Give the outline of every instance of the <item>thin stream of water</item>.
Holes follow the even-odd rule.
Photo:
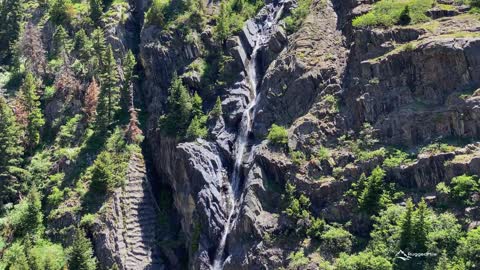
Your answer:
[[[235,222],[235,213],[237,210],[237,204],[240,203],[236,200],[240,195],[240,185],[242,173],[242,163],[247,150],[248,140],[248,136],[252,130],[255,107],[258,101],[257,94],[258,81],[257,70],[257,52],[261,45],[265,42],[266,36],[266,30],[269,30],[278,20],[283,7],[283,4],[279,9],[271,6],[269,10],[270,12],[260,30],[257,34],[256,40],[246,71],[251,89],[250,97],[250,101],[242,116],[239,132],[236,143],[235,161],[231,184],[228,191],[228,201],[230,208],[227,220],[225,224],[219,244],[217,248],[212,267],[210,268],[213,270],[222,270],[228,258],[224,260],[224,254],[227,238]]]

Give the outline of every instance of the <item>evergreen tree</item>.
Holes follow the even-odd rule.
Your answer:
[[[2,95],[0,95],[0,208],[5,203],[11,202],[15,200],[20,189],[21,189],[19,181],[15,176],[15,173],[22,160],[23,148],[21,145],[21,133],[20,128],[16,121],[14,113]]]
[[[21,100],[23,108],[27,114],[27,118],[26,137],[28,141],[27,144],[29,150],[31,150],[39,143],[40,139],[40,130],[45,123],[42,112],[41,113],[39,98],[36,92],[36,84],[34,76],[30,73],[27,73],[21,88]]]
[[[39,227],[42,223],[43,216],[42,212],[42,208],[40,194],[38,190],[35,185],[34,185],[27,197],[27,205],[28,205],[26,218],[26,222],[23,223],[26,224],[27,228],[24,228],[30,231]]]
[[[421,201],[418,205],[418,207],[415,214],[416,214],[416,218],[415,220],[413,234],[415,238],[415,251],[418,252],[426,252],[427,250],[427,242],[428,226],[426,218],[427,216],[427,206],[423,198],[422,199]]]
[[[94,70],[100,72],[104,67],[105,60],[107,52],[107,47],[105,38],[103,30],[100,28],[98,28],[93,31],[91,36],[94,55]]]
[[[159,122],[161,130],[166,134],[170,136],[183,137],[185,134],[187,129],[190,122],[192,111],[192,101],[190,96],[186,88],[179,77],[175,76],[173,77],[172,84],[169,89],[169,96],[167,102],[167,109],[168,113],[160,118]]]
[[[192,116],[202,117],[204,115],[203,110],[203,101],[201,97],[199,96],[197,92],[195,92],[192,98]]]
[[[113,54],[113,50],[111,46],[109,46],[105,58],[105,64],[103,73],[101,79],[102,84],[101,91],[99,96],[98,111],[98,118],[97,122],[102,131],[103,130],[109,129],[112,125],[117,112],[119,108],[119,94],[118,81],[117,64]]]
[[[217,97],[216,102],[213,109],[212,110],[210,114],[213,118],[218,118],[222,116],[223,115],[222,106],[222,102],[220,98],[221,97]]]
[[[14,46],[18,39],[20,34],[21,29],[21,25],[23,18],[23,8],[22,10],[23,0],[5,0],[0,2],[0,25],[2,26],[0,30],[0,63],[8,65],[13,63],[14,53]]]
[[[214,29],[215,37],[217,40],[222,42],[226,40],[230,34],[231,30],[230,29],[228,13],[229,15],[228,6],[225,2],[221,2],[219,15],[218,15],[217,19],[217,23]]]
[[[68,268],[78,270],[95,270],[97,262],[93,256],[93,252],[92,245],[90,241],[86,236],[83,230],[77,227],[75,235],[74,240],[68,262]]]
[[[6,101],[4,97],[0,95],[0,163],[0,174],[5,172],[7,166],[16,166],[20,164],[21,158],[23,154],[23,148],[20,143],[20,129],[17,123],[14,115],[12,110]]]
[[[72,14],[73,6],[71,0],[55,0],[51,6],[50,11],[49,9],[50,18],[55,24],[60,25],[66,25],[70,24],[73,18],[72,19]]]
[[[95,24],[99,24],[98,23],[100,20],[102,13],[103,9],[103,5],[102,0],[89,0],[90,8],[90,17]]]
[[[134,70],[136,63],[135,55],[129,50],[125,56],[123,63],[124,80],[122,85],[121,98],[121,104],[123,112],[128,112],[130,107],[133,105],[133,79],[135,78],[134,74]]]
[[[53,56],[57,57],[62,55],[64,62],[67,62],[70,51],[72,47],[71,40],[70,42],[69,36],[64,27],[60,25],[57,28],[53,38],[54,45],[53,52]]]
[[[103,194],[114,189],[116,187],[117,183],[115,175],[112,153],[105,151],[100,153],[94,163],[92,171],[92,178],[91,187],[97,192]]]
[[[204,138],[208,135],[208,131],[205,125],[206,123],[206,116],[194,116],[194,117],[190,123],[186,131],[186,138],[192,140],[198,138]]]
[[[186,139],[206,138],[208,131],[206,127],[207,116],[203,112],[203,102],[201,98],[196,91],[191,99],[192,101],[192,111],[191,115],[193,117],[186,131]]]
[[[414,205],[411,198],[409,198],[406,202],[406,211],[402,219],[401,228],[399,247],[402,250],[406,252],[411,250],[412,244],[414,240],[413,223]]]
[[[382,207],[380,199],[382,195],[383,191],[383,179],[385,176],[385,171],[379,167],[376,167],[372,172],[372,174],[367,178],[367,182],[365,183],[365,187],[360,195],[359,200],[359,205],[361,209],[368,213],[373,214],[375,213]]]
[[[81,29],[75,33],[74,42],[74,50],[77,54],[78,58],[83,62],[85,63],[89,61],[92,55],[93,46],[92,42],[87,35],[84,29]]]
[[[29,233],[35,233],[42,223],[43,215],[42,216],[41,202],[40,195],[35,185],[33,186],[28,194],[25,202],[21,203],[25,203],[26,207],[19,220],[16,222],[15,233],[16,236],[23,236]]]

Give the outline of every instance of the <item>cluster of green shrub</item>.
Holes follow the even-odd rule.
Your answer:
[[[409,163],[413,161],[412,160],[409,154],[400,150],[396,149],[392,150],[394,151],[391,151],[387,158],[385,159],[383,163],[383,167],[388,168],[395,168]]]
[[[204,22],[204,8],[202,2],[198,0],[177,1],[165,0],[154,0],[151,6],[145,15],[145,21],[146,25],[155,25],[164,29],[170,28],[170,27],[182,30],[186,35],[193,29],[199,30],[200,32]]]
[[[446,153],[451,152],[455,150],[455,146],[450,145],[445,143],[433,143],[423,147],[420,151],[420,153],[426,153],[433,154]]]
[[[371,160],[377,158],[381,158],[386,157],[387,151],[384,147],[376,148],[375,147],[379,141],[376,137],[375,130],[369,123],[365,123],[362,128],[357,138],[350,138],[346,136],[340,136],[339,141],[340,146],[345,147],[351,151],[355,156],[356,160],[362,162]]]
[[[414,24],[424,22],[429,20],[425,12],[432,7],[436,1],[434,0],[382,0],[373,4],[373,10],[354,19],[351,24],[355,27],[383,26],[388,27],[400,24],[404,25],[407,24]]]
[[[288,142],[288,134],[287,130],[283,127],[275,124],[272,124],[271,128],[268,131],[267,138],[272,144],[281,146],[285,146]]]
[[[298,1],[297,2],[297,7],[292,10],[290,15],[285,18],[284,20],[287,33],[291,34],[297,31],[301,26],[303,22],[307,16],[310,12],[311,7],[312,3],[312,0],[300,0]],[[326,0],[321,0],[321,2],[326,4]]]
[[[229,37],[237,33],[242,29],[244,22],[255,15],[258,11],[264,4],[264,1],[258,0],[228,0],[226,1],[222,1],[220,5],[220,11],[215,19],[216,23],[213,33],[215,38],[219,41],[225,41]]]
[[[283,212],[286,216],[295,221],[297,225],[302,224],[295,229],[296,235],[300,237],[308,236],[321,242],[324,249],[333,254],[338,254],[342,252],[350,251],[352,244],[352,235],[343,228],[336,225],[329,225],[321,218],[315,217],[309,210],[311,203],[309,198],[303,194],[298,195],[296,188],[293,184],[287,182],[282,202],[284,206]]]
[[[444,182],[437,183],[436,189],[437,193],[444,197],[448,204],[448,199],[453,199],[453,201],[462,205],[466,206],[470,206],[476,203],[472,200],[472,196],[476,193],[480,192],[480,181],[478,176],[474,175],[468,175],[464,174],[451,179],[450,185],[448,185]]]

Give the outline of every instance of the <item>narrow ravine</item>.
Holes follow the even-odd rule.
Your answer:
[[[277,24],[278,20],[283,9],[283,3],[278,4],[269,4],[262,9],[268,11],[264,20],[258,26],[259,30],[255,36],[255,44],[251,54],[246,69],[247,78],[250,89],[250,96],[249,103],[242,116],[235,146],[235,154],[234,158],[235,162],[228,192],[228,204],[226,208],[229,209],[228,217],[224,226],[220,241],[217,248],[211,269],[216,270],[220,270],[224,268],[225,263],[229,258],[225,253],[225,248],[228,236],[234,226],[238,216],[238,208],[241,203],[241,196],[242,190],[241,186],[242,180],[242,165],[244,162],[244,158],[248,151],[249,135],[251,133],[254,121],[255,110],[259,97],[257,90],[260,78],[259,77],[257,64],[259,60],[258,52],[261,46],[265,44],[268,40],[269,35],[273,26]]]

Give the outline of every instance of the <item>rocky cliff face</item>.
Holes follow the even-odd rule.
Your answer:
[[[160,250],[156,241],[160,239],[159,224],[159,210],[154,198],[146,172],[145,164],[142,157],[138,155],[133,155],[129,163],[126,179],[125,187],[117,190],[108,203],[106,203],[105,208],[93,227],[96,253],[103,267],[111,267],[115,266],[119,269],[165,269],[165,265],[161,257]]]
[[[336,149],[327,161],[295,164],[288,155],[269,145],[264,138],[273,123],[289,127],[289,148],[313,155],[322,146],[336,148],[340,137],[358,134],[365,122],[369,122],[383,145],[402,145],[413,148],[441,137],[477,138],[480,134],[479,99],[475,91],[480,85],[480,38],[475,34],[480,24],[468,15],[438,18],[445,15],[435,13],[434,29],[430,25],[400,26],[389,29],[352,29],[351,18],[370,9],[370,1],[313,1],[309,15],[296,33],[288,35],[281,24],[274,28],[268,40],[258,51],[259,94],[249,146],[253,151],[247,163],[242,165],[242,198],[232,230],[227,240],[225,269],[271,269],[285,266],[288,255],[296,243],[266,241],[270,235],[280,234],[293,226],[282,216],[281,197],[286,182],[292,182],[311,199],[313,212],[331,222],[353,221],[353,230],[361,234],[368,226],[363,218],[349,211],[350,204],[341,198],[351,183],[383,162],[384,156],[364,162],[347,149]],[[175,206],[180,216],[186,247],[199,246],[189,252],[189,267],[193,269],[209,269],[230,208],[225,194],[233,173],[235,145],[243,112],[249,103],[250,91],[246,66],[251,57],[258,31],[258,20],[265,14],[261,14],[247,22],[239,34],[227,40],[223,47],[232,60],[226,68],[238,73],[234,80],[219,91],[224,111],[223,118],[209,124],[209,137],[191,142],[183,142],[163,136],[157,125],[158,117],[164,113],[169,84],[174,73],[182,76],[194,60],[206,57],[206,51],[215,47],[209,27],[199,34],[202,39],[187,43],[179,31],[165,31],[154,26],[145,26],[141,32],[140,58],[146,75],[140,91],[148,107],[149,118],[148,143],[161,182],[172,188]],[[437,183],[465,173],[478,175],[477,145],[470,145],[451,152],[419,155],[415,161],[387,171],[388,181],[410,188],[434,190]],[[184,75],[184,83],[198,86],[199,79]],[[334,175],[334,167],[342,168],[341,172]]]

